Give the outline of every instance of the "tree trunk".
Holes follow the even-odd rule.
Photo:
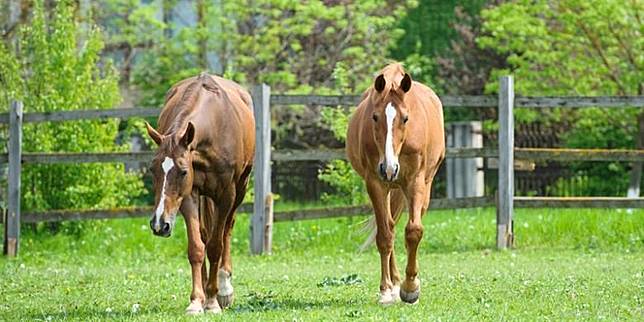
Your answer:
[[[208,60],[208,54],[207,37],[204,33],[207,27],[206,18],[206,5],[205,0],[197,0],[197,24],[199,32],[197,39],[199,47],[198,57],[199,65],[203,70],[208,70],[209,65]]]

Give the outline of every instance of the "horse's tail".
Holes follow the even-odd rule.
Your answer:
[[[393,220],[394,220],[394,225],[398,222],[402,214],[402,212],[405,206],[405,200],[404,195],[400,189],[396,189],[391,191],[390,196],[390,208]],[[363,227],[359,230],[363,233],[369,233],[368,237],[359,249],[362,251],[366,250],[369,246],[373,244],[376,238],[377,232],[377,227],[375,215],[372,216],[363,223]]]

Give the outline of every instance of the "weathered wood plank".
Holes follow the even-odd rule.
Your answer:
[[[358,104],[360,99],[360,95],[271,95],[270,100],[270,105],[311,105],[334,106],[354,106]]]
[[[492,95],[479,96],[465,95],[446,95],[440,97],[443,107],[475,107],[473,108],[482,107],[496,107],[498,104],[498,98]]]
[[[156,108],[118,108],[116,109],[101,109],[79,110],[58,111],[50,112],[41,112],[25,113],[23,122],[26,123],[51,122],[63,121],[86,120],[90,120],[114,118],[126,119],[136,117],[157,117],[162,109]],[[6,114],[0,114],[0,123],[8,123],[8,115]]]
[[[499,144],[499,158],[497,202],[497,248],[503,249],[512,247],[513,241],[513,208],[514,186],[514,120],[513,113],[514,93],[513,78],[510,76],[504,76],[500,78],[499,103],[499,129],[498,136]]]
[[[644,198],[639,197],[635,198],[615,197],[514,197],[515,207],[528,208],[607,208],[611,209],[622,208],[644,208]]]
[[[519,208],[606,208],[610,209],[621,208],[644,208],[644,198],[600,197],[514,197],[514,207]],[[125,218],[150,217],[153,211],[153,207],[142,207],[93,210],[57,210],[22,214],[21,219],[23,223],[51,222]],[[372,211],[371,205],[362,205],[358,206],[316,208],[275,212],[274,222],[317,219],[369,215]],[[482,207],[493,207],[495,203],[494,197],[475,197],[473,198],[435,199],[431,200],[430,209],[458,209]],[[237,213],[251,213],[253,209],[253,204],[242,204]]]
[[[515,102],[515,107],[538,108],[546,108],[561,107],[578,108],[591,107],[614,108],[637,107],[644,107],[644,96],[598,96],[596,97],[516,97]]]
[[[151,217],[153,212],[153,207],[149,206],[137,207],[107,209],[71,210],[53,210],[49,211],[25,213],[22,217],[24,223],[51,222],[126,218]],[[274,221],[277,222],[354,216],[365,215],[371,214],[372,209],[370,205],[327,207],[307,209],[274,212]],[[441,199],[433,199],[430,204],[430,209],[456,209],[494,206],[494,198],[490,197],[471,197],[469,198]],[[253,210],[253,204],[242,204],[238,209],[237,213],[251,213]]]
[[[21,211],[21,174],[22,132],[23,108],[22,102],[16,101],[12,101],[10,108],[8,153],[9,151],[8,164],[8,193],[5,235],[3,241],[3,250],[4,254],[10,257],[16,257],[19,251],[20,237]]]
[[[154,210],[152,206],[146,206],[142,207],[131,207],[108,209],[89,209],[67,210],[52,210],[48,211],[24,213],[21,219],[23,223],[53,222],[90,220],[105,219],[133,218],[142,217],[151,217]],[[252,211],[252,204],[242,204],[238,209],[238,213],[248,213]]]
[[[359,205],[355,206],[327,207],[275,212],[275,222],[288,221],[307,220],[329,218],[358,216],[369,215],[373,212],[371,205]],[[430,203],[430,209],[459,209],[483,207],[487,207],[494,206],[494,198],[490,197],[469,197],[465,198],[457,198],[449,199],[445,198],[437,199],[432,199]]]
[[[272,95],[270,101],[272,105],[311,105],[334,106],[356,106],[360,101],[361,95]],[[478,96],[464,95],[456,96],[450,95],[440,96],[443,106],[450,107],[495,107],[497,104],[497,98],[493,96]]]
[[[514,154],[516,158],[522,159],[526,162],[531,161],[615,161],[625,162],[644,161],[644,150],[610,149],[560,149],[538,148],[514,148]],[[118,152],[96,153],[62,153],[58,152],[46,153],[22,153],[22,164],[77,163],[109,163],[132,162],[148,162],[154,157],[154,151],[143,151],[141,152]],[[319,149],[317,150],[279,150],[272,152],[271,157],[272,161],[328,161],[336,159],[346,159],[345,149]],[[447,148],[446,158],[471,158],[475,157],[494,158],[498,157],[498,150],[493,148]],[[8,163],[8,153],[0,154],[0,163]]]
[[[619,161],[623,162],[644,161],[644,150],[612,149],[565,149],[543,148],[515,148],[515,157],[523,159],[547,161]]]
[[[271,253],[270,245],[265,242],[272,240],[264,235],[271,230],[267,228],[273,224],[268,221],[272,219],[267,212],[271,207],[266,206],[267,203],[272,202],[271,187],[271,131],[270,100],[270,87],[265,84],[262,84],[255,87],[252,92],[254,107],[256,142],[256,146],[254,168],[254,211],[250,223],[251,227],[250,242],[251,254]]]
[[[594,107],[612,108],[644,107],[644,96],[608,96],[586,97],[515,97],[515,107],[538,108],[567,107],[575,108]],[[83,120],[117,118],[125,119],[135,117],[156,117],[160,112],[160,108],[140,107],[131,108],[78,110],[28,113],[24,115],[24,123],[39,122]],[[271,95],[270,100],[271,104],[280,105],[291,105],[295,104],[308,105],[339,106],[354,106],[359,103],[360,95]],[[496,97],[488,95],[475,96],[461,95],[444,95],[441,99],[445,107],[496,107],[499,101]],[[9,124],[9,113],[1,113],[0,118],[0,124]]]

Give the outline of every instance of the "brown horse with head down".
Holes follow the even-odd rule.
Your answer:
[[[188,239],[188,256],[192,272],[192,292],[186,312],[192,314],[207,312],[217,313],[233,303],[233,290],[231,282],[232,267],[230,253],[231,232],[235,219],[235,211],[244,197],[253,162],[255,147],[255,126],[251,98],[247,91],[232,81],[203,73],[199,76],[184,80],[173,86],[166,96],[165,105],[159,117],[158,131],[147,124],[148,135],[158,144],[158,149],[150,167],[154,177],[155,211],[149,224],[155,235],[166,237],[170,236],[178,209],[182,213],[186,223]],[[206,254],[210,263],[210,271],[206,270]]]
[[[375,239],[381,260],[380,303],[385,305],[393,303],[399,298],[408,303],[416,303],[420,294],[420,282],[418,276],[417,250],[423,235],[422,216],[429,206],[431,185],[445,154],[445,148],[442,105],[436,94],[428,87],[412,80],[399,64],[392,64],[385,67],[375,79],[374,85],[363,94],[362,99],[349,124],[346,143],[347,155],[353,167],[364,180],[375,214],[370,222],[374,230],[367,244]],[[405,280],[401,282],[394,257],[394,226],[407,202],[409,212],[409,219],[405,229],[405,244],[408,254]]]

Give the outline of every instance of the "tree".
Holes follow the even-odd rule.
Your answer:
[[[73,1],[60,1],[48,19],[45,13],[42,0],[34,2],[33,17],[29,25],[24,26],[19,34],[19,49],[5,44],[0,45],[0,108],[6,110],[11,99],[23,100],[25,112],[40,112],[94,108],[110,108],[119,103],[118,76],[109,62],[99,63],[99,55],[103,47],[100,31],[95,26],[82,31],[74,17],[75,6]],[[129,204],[144,192],[139,173],[125,173],[123,164],[101,164],[67,165],[29,165],[23,168],[22,179],[22,205],[25,210],[45,209],[98,208],[121,206]],[[127,146],[117,146],[115,142],[118,131],[118,122],[114,120],[104,121],[79,121],[60,123],[46,123],[24,124],[23,152],[94,152],[125,151]]]
[[[485,35],[478,40],[481,47],[508,56],[507,61],[510,67],[494,70],[487,86],[487,91],[496,91],[498,75],[512,73],[517,79],[515,89],[518,95],[643,95],[644,44],[641,33],[642,27],[640,14],[644,11],[644,2],[628,0],[601,0],[585,1],[581,0],[537,1],[517,0],[483,11],[483,28]],[[642,149],[644,128],[638,127],[638,116],[641,122],[644,115],[635,109],[605,109],[593,108],[576,111],[556,110],[550,112],[540,111],[521,111],[518,121],[527,122],[538,120],[556,122],[563,120],[575,125],[565,136],[565,145],[569,147],[590,148],[633,148],[637,145]],[[627,170],[623,163],[614,162],[609,164],[578,165],[574,168],[578,175],[592,180],[587,193],[598,194],[622,194],[628,182]],[[631,180],[637,184],[642,183],[637,174],[642,164],[632,166],[634,176]]]

